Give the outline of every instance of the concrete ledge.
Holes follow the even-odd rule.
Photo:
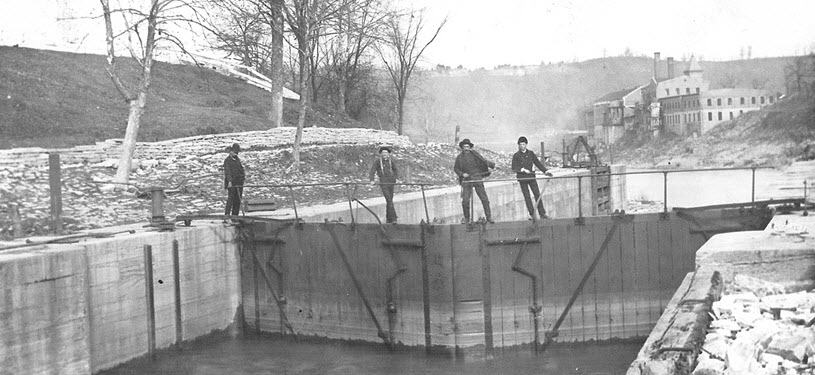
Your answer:
[[[766,231],[751,231],[734,233],[720,234],[713,237],[698,250],[696,260],[697,266],[714,268],[721,272],[726,285],[732,282],[736,274],[743,274],[784,285],[790,291],[815,288],[815,238],[795,235],[777,234]]]

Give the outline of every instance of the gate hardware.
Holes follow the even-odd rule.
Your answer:
[[[540,243],[540,237],[520,238],[515,238],[505,238],[489,240],[486,241],[486,245],[491,246],[511,245],[516,244],[525,244]]]

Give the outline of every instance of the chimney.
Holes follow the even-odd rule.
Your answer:
[[[668,79],[670,79],[674,78],[674,61],[673,57],[668,57],[667,59]]]
[[[654,61],[653,76],[655,80],[659,80],[659,72],[660,56],[660,52],[655,52],[654,55]]]

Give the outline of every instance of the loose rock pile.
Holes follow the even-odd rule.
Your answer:
[[[720,300],[713,303],[714,316],[695,370],[694,375],[732,374],[815,374],[815,292],[802,292],[785,294],[785,286],[738,274],[733,285]]]
[[[367,129],[342,129],[308,128],[304,130],[300,172],[291,169],[292,160],[291,145],[294,135],[294,128],[280,128],[267,131],[203,136],[137,145],[130,186],[125,190],[115,189],[109,184],[115,173],[120,145],[112,141],[60,151],[63,188],[63,220],[67,232],[122,224],[148,221],[152,204],[147,193],[149,186],[166,187],[165,216],[171,218],[179,214],[208,214],[222,212],[226,197],[223,182],[222,164],[227,155],[225,148],[236,141],[244,151],[239,155],[247,172],[247,184],[258,185],[368,181],[368,172],[380,144],[394,145],[396,161],[403,167],[403,183],[409,168],[412,181],[432,183],[443,186],[456,184],[452,166],[459,148],[451,145],[413,145],[408,138],[394,133]],[[37,149],[0,150],[0,238],[10,238],[12,233],[9,204],[18,206],[25,236],[50,233],[50,198],[46,150]],[[298,205],[332,203],[346,200],[349,193],[361,199],[381,195],[379,188],[365,185],[352,191],[341,186],[294,188]],[[289,206],[291,193],[287,188],[260,187],[244,189],[244,199],[275,199],[283,206]],[[499,165],[495,178],[509,177],[510,156],[485,151],[485,155]],[[397,187],[397,193],[411,191],[410,187]]]

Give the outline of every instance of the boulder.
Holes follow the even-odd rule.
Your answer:
[[[698,364],[691,374],[695,375],[721,375],[725,373],[725,362],[721,360],[711,358],[704,353],[699,356]]]

